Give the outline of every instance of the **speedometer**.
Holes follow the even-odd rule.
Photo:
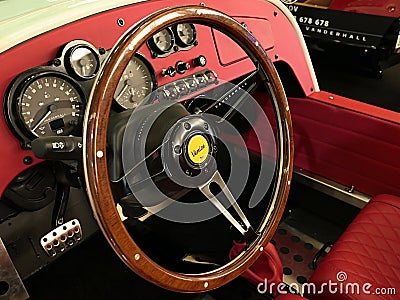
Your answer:
[[[155,72],[149,61],[141,54],[137,53],[129,62],[122,75],[117,86],[114,96],[114,98],[121,107],[125,109],[131,109],[136,108],[141,101],[146,97],[151,94],[151,92],[157,88],[157,84]]]
[[[9,97],[8,112],[8,118],[18,133],[22,133],[28,138],[51,136],[65,136],[75,133],[81,122],[83,115],[84,106],[82,93],[78,85],[70,78],[58,72],[40,72],[22,79]]]

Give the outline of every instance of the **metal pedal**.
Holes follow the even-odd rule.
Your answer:
[[[76,218],[68,222],[61,225],[51,231],[47,234],[41,238],[41,244],[46,253],[50,256],[54,256],[61,252],[65,251],[68,248],[73,246],[81,240],[82,236],[82,230],[79,222]]]
[[[0,300],[12,299],[13,300],[24,300],[30,298],[21,279],[4,245],[0,237]]]

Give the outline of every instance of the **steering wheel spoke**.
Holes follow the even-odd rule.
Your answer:
[[[209,182],[204,185],[199,187],[199,189],[207,198],[226,218],[243,236],[248,243],[252,242],[257,237],[257,233],[255,232],[248,219],[238,204],[222,177],[218,170],[216,171]],[[239,219],[238,221],[228,210],[224,205],[211,190],[211,184],[216,184],[229,202],[229,203],[234,209]]]

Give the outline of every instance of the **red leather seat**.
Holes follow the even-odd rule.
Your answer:
[[[333,293],[325,286],[322,294],[310,293],[306,296],[312,299],[334,300],[339,299],[400,299],[400,198],[389,195],[380,195],[373,198],[369,204],[364,208],[339,239],[311,277],[308,283],[315,283],[318,289],[322,290],[323,284],[329,284],[329,280],[336,285],[337,291]],[[357,294],[357,285],[360,289]],[[388,295],[394,293],[398,295]]]

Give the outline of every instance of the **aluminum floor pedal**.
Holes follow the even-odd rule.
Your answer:
[[[61,252],[65,251],[68,248],[73,246],[81,240],[82,236],[82,230],[79,222],[76,218],[68,222],[61,225],[51,231],[41,238],[40,242],[42,246],[46,253],[50,256],[54,256]]]

